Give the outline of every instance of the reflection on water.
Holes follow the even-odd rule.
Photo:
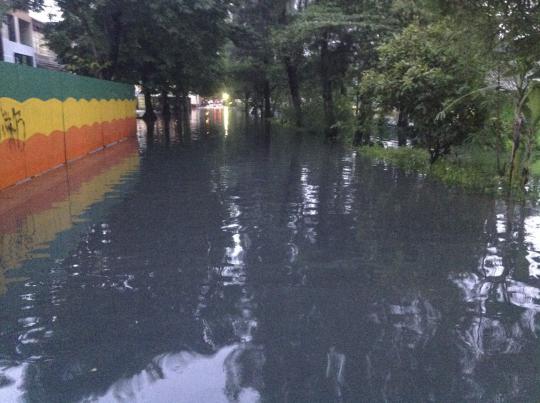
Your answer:
[[[52,246],[60,234],[72,231],[71,239],[77,240],[79,233],[73,229],[81,226],[79,224],[87,219],[83,216],[91,206],[107,197],[111,199],[116,198],[110,193],[125,180],[125,176],[137,169],[139,161],[135,142],[127,141],[114,147],[60,169],[51,172],[38,179],[0,193],[0,291],[4,290],[4,272],[20,267],[24,261],[43,259],[53,259],[56,252]]]
[[[223,120],[224,136],[228,137],[227,136],[229,135],[230,117],[230,108],[228,107],[224,107],[223,112]]]
[[[273,128],[270,136],[258,123],[231,109],[195,111],[188,121],[160,122],[147,134],[141,123],[138,154],[134,147],[115,158],[89,157],[77,176],[52,173],[47,181],[36,181],[34,191],[3,194],[0,209],[1,268],[6,279],[0,316],[0,401],[59,402],[97,401],[152,402],[260,402],[493,401],[537,402],[540,398],[540,268],[540,211],[536,206],[464,194],[390,167],[371,163],[352,151],[320,143],[317,139]]]
[[[128,379],[122,379],[113,384],[103,397],[95,397],[96,401],[109,402],[115,401],[126,402],[142,401],[146,402],[163,401],[170,401],[190,403],[199,401],[203,402],[227,402],[223,392],[228,380],[222,368],[231,355],[240,347],[237,346],[226,346],[213,355],[205,356],[187,352],[162,355],[154,358],[143,371]],[[207,379],[212,379],[212,384],[207,383]]]

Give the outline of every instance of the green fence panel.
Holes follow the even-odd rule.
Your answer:
[[[31,98],[37,98],[42,100],[57,99],[63,101],[69,98],[80,99],[122,99],[134,99],[134,89],[132,85],[102,80],[66,73],[44,70],[10,63],[0,62],[0,97],[11,98],[21,102]]]

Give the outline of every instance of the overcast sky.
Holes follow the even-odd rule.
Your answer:
[[[45,0],[45,6],[43,11],[39,13],[32,12],[30,13],[32,17],[38,20],[45,22],[58,20],[60,17],[60,13],[56,5],[55,0]],[[50,18],[50,14],[54,15]]]

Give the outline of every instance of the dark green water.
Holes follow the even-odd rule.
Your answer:
[[[79,187],[67,172],[68,191],[64,195],[40,178],[53,201],[42,208],[0,215],[0,240],[5,288],[0,298],[0,401],[57,402],[385,402],[540,402],[540,210],[532,205],[511,203],[482,196],[466,195],[399,170],[373,164],[344,147],[324,144],[310,135],[299,136],[274,129],[270,135],[235,111],[193,114],[191,132],[166,136],[161,128],[148,143],[141,136],[139,150],[130,151],[110,167],[102,167],[98,178],[79,179]]]

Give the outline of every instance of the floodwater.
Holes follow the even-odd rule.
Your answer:
[[[540,211],[536,206],[463,193],[369,160],[342,146],[325,144],[311,135],[272,129],[270,133],[234,110],[194,112],[190,130],[158,127],[152,138],[126,142],[0,194],[0,401],[57,402],[462,402],[540,402]]]

